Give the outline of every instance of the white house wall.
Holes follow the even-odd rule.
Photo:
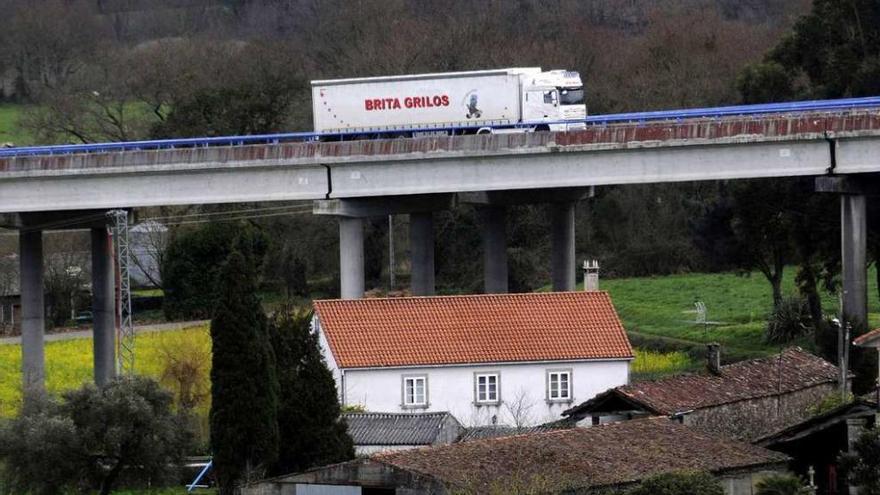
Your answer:
[[[517,426],[537,424],[561,419],[561,412],[608,389],[628,382],[629,360],[562,362],[487,365],[355,370],[332,369],[345,405],[360,405],[373,412],[433,412],[448,411],[466,426],[491,425],[495,415],[498,423]],[[497,372],[500,376],[500,405],[474,405],[474,374],[478,372]],[[402,379],[404,375],[427,375],[428,407],[416,409],[402,407]],[[547,370],[570,370],[573,388],[571,401],[550,403],[546,400]],[[344,384],[344,391],[340,385],[341,377]]]

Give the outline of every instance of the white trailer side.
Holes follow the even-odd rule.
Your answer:
[[[363,132],[397,130],[414,130],[432,128],[497,126],[517,124],[522,120],[522,87],[521,74],[541,73],[539,68],[525,68],[407,76],[397,76],[317,81],[312,82],[313,119],[315,132]]]

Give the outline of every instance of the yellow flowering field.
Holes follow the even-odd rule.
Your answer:
[[[675,373],[689,370],[694,366],[692,361],[687,354],[679,351],[664,353],[639,349],[635,349],[636,358],[631,365],[631,374],[644,375],[662,375]]]
[[[173,392],[179,390],[179,377],[174,374],[174,363],[185,361],[189,364],[196,363],[199,367],[191,387],[200,399],[195,409],[200,416],[204,416],[209,408],[209,396],[210,354],[211,344],[208,324],[178,330],[141,333],[137,335],[135,368],[137,373],[152,377],[160,381]],[[45,349],[46,355],[47,390],[52,394],[75,388],[92,380],[93,359],[91,339],[85,338],[61,341],[48,342]],[[0,417],[10,417],[15,415],[21,405],[21,345],[0,345]]]

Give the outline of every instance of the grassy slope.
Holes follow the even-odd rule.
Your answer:
[[[720,274],[692,274],[630,279],[606,280],[600,283],[601,288],[609,292],[628,332],[638,336],[656,336],[700,343],[717,341],[730,348],[737,349],[749,354],[765,354],[777,350],[762,341],[765,322],[772,305],[770,285],[760,273],[747,277],[724,273]],[[694,302],[700,300],[707,305],[708,320],[723,323],[706,327],[689,323],[695,319]],[[880,305],[875,284],[870,283],[869,294],[870,321],[875,325],[880,321]],[[794,293],[794,269],[790,268],[785,272],[784,289],[786,293]],[[835,313],[837,309],[836,296],[825,294],[823,305],[827,313]],[[868,280],[875,280],[873,267]]]
[[[9,105],[5,104],[0,106],[0,144],[7,143],[12,143],[19,146],[34,144],[33,138],[25,131],[21,130],[18,126],[18,120],[21,114],[22,106],[18,105]]]

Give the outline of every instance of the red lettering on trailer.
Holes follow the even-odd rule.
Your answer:
[[[432,96],[411,96],[405,97],[402,105],[399,98],[390,97],[386,98],[372,98],[364,100],[364,107],[366,111],[387,110],[406,108],[430,108],[444,106],[449,106],[450,100],[449,95],[436,95]]]

